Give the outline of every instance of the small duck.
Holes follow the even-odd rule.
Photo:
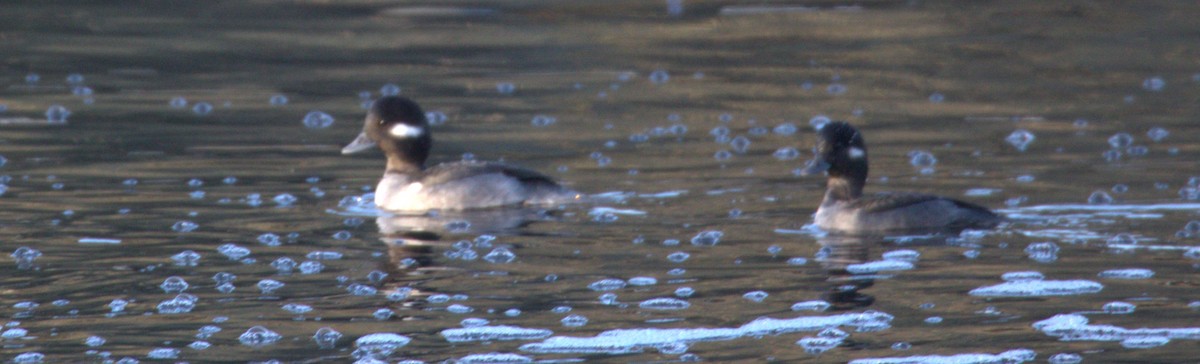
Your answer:
[[[466,161],[442,164],[427,168],[425,164],[432,145],[432,138],[426,115],[418,104],[408,98],[397,96],[386,96],[375,101],[366,116],[362,133],[352,142],[341,150],[343,154],[352,154],[378,146],[387,158],[386,170],[375,191],[375,205],[381,209],[405,212],[422,212],[430,210],[462,210],[517,205],[551,205],[577,201],[582,197],[579,193],[561,186],[548,176],[531,170],[499,163]]]
[[[911,193],[879,193],[863,196],[863,190],[868,174],[867,149],[862,135],[857,129],[845,122],[835,121],[824,125],[818,132],[817,157],[803,172],[813,174],[825,171],[828,175],[826,195],[814,216],[815,224],[823,230],[847,233],[867,233],[909,231],[950,231],[971,228],[991,228],[1003,221],[1001,217],[984,207],[962,201],[934,195]]]

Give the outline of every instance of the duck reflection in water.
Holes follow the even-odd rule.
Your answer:
[[[432,213],[424,215],[404,215],[382,216],[376,219],[380,235],[380,241],[388,246],[390,266],[398,273],[410,274],[432,268],[435,260],[431,258],[440,251],[444,254],[463,247],[455,245],[467,240],[455,240],[451,237],[473,237],[475,241],[486,240],[490,244],[489,234],[508,235],[516,233],[519,229],[539,221],[551,221],[555,218],[551,211],[539,209],[521,208],[506,208]]]
[[[533,223],[558,220],[558,211],[532,208],[497,208],[459,211],[430,212],[422,215],[395,215],[381,216],[376,219],[380,234],[378,239],[387,245],[388,259],[383,270],[388,273],[388,286],[409,290],[409,297],[423,297],[430,294],[427,288],[434,280],[452,279],[466,271],[439,263],[449,259],[475,260],[480,258],[475,249],[493,249],[492,239],[497,236],[523,234],[522,229]],[[407,299],[405,306],[416,304],[421,300]]]
[[[874,303],[875,297],[860,291],[874,285],[874,281],[877,276],[873,274],[856,274],[847,269],[849,265],[864,263],[869,259],[869,244],[876,244],[883,239],[871,240],[863,236],[844,236],[828,235],[818,239],[821,248],[816,255],[816,259],[826,271],[830,285],[827,291],[821,295],[821,299],[829,303],[831,310],[850,310],[869,306]]]
[[[403,235],[413,232],[425,232],[435,236],[446,235],[476,235],[483,234],[504,235],[517,233],[521,229],[533,223],[541,221],[554,221],[556,211],[532,208],[498,208],[460,211],[435,211],[420,215],[391,215],[377,217],[376,222],[383,242],[390,243],[388,237],[394,235]]]
[[[897,247],[910,247],[921,246],[933,248],[942,247],[969,246],[974,245],[972,241],[982,235],[980,230],[959,230],[956,235],[949,231],[942,229],[938,230],[915,231],[898,235],[866,234],[825,234],[816,236],[821,247],[814,257],[826,271],[830,287],[821,297],[832,305],[831,309],[842,310],[865,307],[872,304],[876,298],[861,291],[874,285],[876,280],[885,280],[900,272],[914,268],[913,264],[920,253],[905,249],[896,250]],[[879,247],[889,251],[882,254],[882,261],[871,257],[881,255],[871,253],[872,247]]]

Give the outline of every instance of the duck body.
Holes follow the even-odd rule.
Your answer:
[[[551,178],[535,171],[501,163],[466,161],[442,164],[426,168],[425,163],[433,144],[425,114],[417,104],[410,99],[398,96],[387,96],[375,101],[367,115],[362,133],[341,151],[345,154],[357,153],[377,146],[387,156],[387,167],[375,191],[375,205],[384,210],[408,212],[422,212],[432,210],[463,210],[518,205],[539,205],[558,204],[576,201],[581,197],[577,192],[561,186]]]
[[[861,132],[844,122],[830,122],[818,131],[817,159],[807,168],[806,173],[827,172],[828,178],[824,199],[814,215],[814,223],[823,230],[846,233],[870,233],[885,232],[978,229],[995,227],[1004,219],[982,206],[945,197],[927,194],[887,192],[863,195],[863,190],[868,174],[867,151]]]
[[[881,232],[913,230],[956,230],[970,228],[989,228],[999,223],[999,217],[984,207],[935,195],[900,193],[879,193],[850,200],[828,200],[823,202],[814,215],[814,221],[822,230],[844,232]]]
[[[418,172],[386,172],[375,190],[375,205],[385,210],[400,211],[457,210],[524,205],[551,205],[572,202],[578,198],[578,193],[557,184],[551,178],[531,170],[493,162],[459,162],[438,165]]]

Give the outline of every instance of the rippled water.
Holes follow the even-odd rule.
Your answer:
[[[191,362],[409,360],[433,362],[613,361],[1010,362],[1185,362],[1197,357],[1200,253],[1200,146],[1196,124],[1200,84],[1193,5],[1058,3],[1008,6],[905,4],[768,6],[674,0],[539,5],[503,3],[467,8],[396,5],[390,2],[279,2],[116,5],[0,4],[0,86],[0,294],[0,360],[20,362],[175,360]],[[435,123],[434,161],[501,159],[545,172],[594,197],[596,202],[551,210],[496,210],[422,217],[384,217],[354,202],[373,187],[384,164],[380,155],[345,157],[337,151],[359,131],[365,101],[395,92],[421,101]],[[822,196],[823,180],[792,173],[812,157],[813,127],[833,118],[860,126],[871,148],[870,189],[946,194],[998,209],[1013,222],[993,231],[946,236],[830,237],[806,225]]]

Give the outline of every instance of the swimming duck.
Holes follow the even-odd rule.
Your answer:
[[[430,168],[425,166],[433,141],[426,115],[418,104],[408,98],[399,96],[387,96],[374,101],[365,119],[363,130],[356,139],[342,149],[342,154],[353,154],[378,146],[387,158],[386,170],[375,191],[375,205],[383,210],[417,212],[432,210],[461,210],[516,205],[548,205],[577,201],[581,196],[576,192],[561,186],[548,176],[531,170],[499,163],[466,161],[441,164]]]
[[[818,131],[817,158],[803,171],[808,174],[828,172],[827,189],[823,200],[814,216],[815,224],[823,230],[847,233],[860,233],[913,230],[959,230],[969,228],[992,228],[1004,219],[982,206],[945,197],[926,194],[885,192],[868,195],[862,195],[868,172],[867,150],[862,134],[848,123],[836,121],[825,125]]]

